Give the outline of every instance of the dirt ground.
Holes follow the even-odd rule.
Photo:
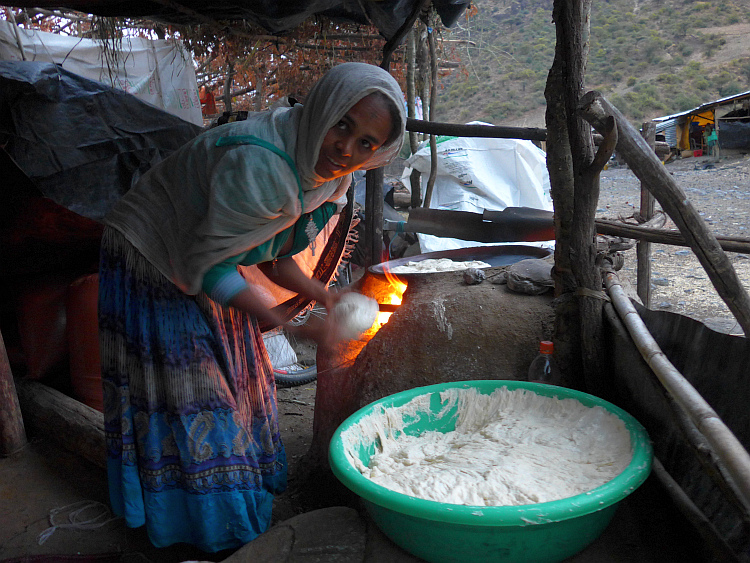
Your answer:
[[[705,220],[714,236],[750,237],[750,157],[746,154],[735,154],[721,158],[718,162],[712,157],[682,158],[667,163],[665,167],[685,193],[690,202]],[[722,301],[695,255],[689,248],[651,243],[651,299],[650,308],[674,312],[699,320],[719,331],[736,333],[740,330],[726,304]],[[640,208],[640,182],[626,166],[616,166],[604,171],[601,176],[599,207],[596,217],[615,220],[619,217],[631,217]],[[750,287],[750,254],[726,253],[744,287]],[[626,261],[620,274],[636,286],[636,247],[624,252]],[[669,220],[664,228],[677,229],[673,221]],[[656,210],[662,209],[657,201]]]

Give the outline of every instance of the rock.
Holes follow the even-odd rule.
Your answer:
[[[367,552],[363,563],[419,563],[424,561],[414,556],[402,549],[389,539],[377,526],[368,514],[363,517],[367,523]]]
[[[310,511],[281,522],[225,559],[222,563],[346,563],[365,560],[365,549],[367,541],[367,528],[364,521],[355,509],[339,506]]]
[[[507,284],[507,271],[502,271],[495,274],[488,276],[492,284],[501,285]]]
[[[469,268],[463,271],[463,278],[464,282],[468,285],[476,285],[482,283],[485,279],[485,273],[482,269],[476,268]]]
[[[551,274],[552,266],[549,261],[541,259],[526,259],[518,262],[510,266],[507,273],[507,284],[509,289],[515,292],[531,295],[539,295],[550,291],[554,286],[554,282]]]

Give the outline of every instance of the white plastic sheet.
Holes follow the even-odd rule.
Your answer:
[[[0,60],[52,62],[73,73],[125,91],[144,101],[196,125],[203,126],[203,122],[196,77],[191,55],[178,40],[151,40],[135,37],[123,37],[115,68],[110,69],[106,64],[101,41],[61,35],[18,27],[6,21],[0,21]]]
[[[429,208],[481,213],[485,210],[501,211],[507,207],[527,207],[551,211],[553,207],[545,153],[530,141],[510,139],[440,137],[437,142],[438,169]],[[496,244],[462,240],[418,233],[422,253]],[[430,170],[430,148],[428,144],[407,160],[402,179],[404,186],[410,187],[409,177],[413,169],[421,171],[422,193],[425,193]],[[554,247],[554,241],[523,243],[550,249]],[[470,124],[489,125],[479,121]]]

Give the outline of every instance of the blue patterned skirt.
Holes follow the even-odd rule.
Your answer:
[[[110,498],[114,512],[124,517],[129,527],[146,526],[151,542],[159,548],[183,541],[208,552],[240,547],[265,531],[270,524],[273,495],[286,489],[286,457],[279,433],[275,386],[272,368],[255,318],[232,308],[220,306],[204,295],[186,296],[154,267],[116,230],[106,227],[102,242],[99,295],[100,342]]]

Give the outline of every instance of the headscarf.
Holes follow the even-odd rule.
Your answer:
[[[405,118],[403,95],[395,79],[382,68],[362,63],[344,63],[327,72],[313,87],[304,104],[250,115],[247,120],[224,125],[205,132],[148,171],[141,179],[113,208],[105,222],[121,231],[138,250],[166,276],[188,294],[199,293],[204,274],[214,265],[260,244],[294,224],[303,212],[310,212],[327,201],[342,202],[351,180],[351,175],[326,181],[314,172],[325,134],[360,100],[375,91],[384,93],[395,104],[400,118],[398,138],[380,147],[366,164],[367,169],[384,165],[398,153],[404,138]],[[257,138],[287,154],[294,162],[296,171],[273,150],[240,141],[249,137]],[[237,143],[217,147],[221,138],[239,139]],[[303,201],[300,206],[300,187]]]
[[[345,115],[348,110],[365,97],[375,92],[381,92],[389,98],[398,110],[401,121],[398,138],[380,147],[363,168],[367,170],[380,167],[390,162],[400,151],[404,138],[406,121],[403,94],[396,80],[386,71],[379,67],[369,64],[352,62],[339,65],[330,70],[314,85],[305,101],[299,125],[295,161],[304,185],[310,183],[314,185],[320,184],[322,180],[314,171],[325,134]]]

